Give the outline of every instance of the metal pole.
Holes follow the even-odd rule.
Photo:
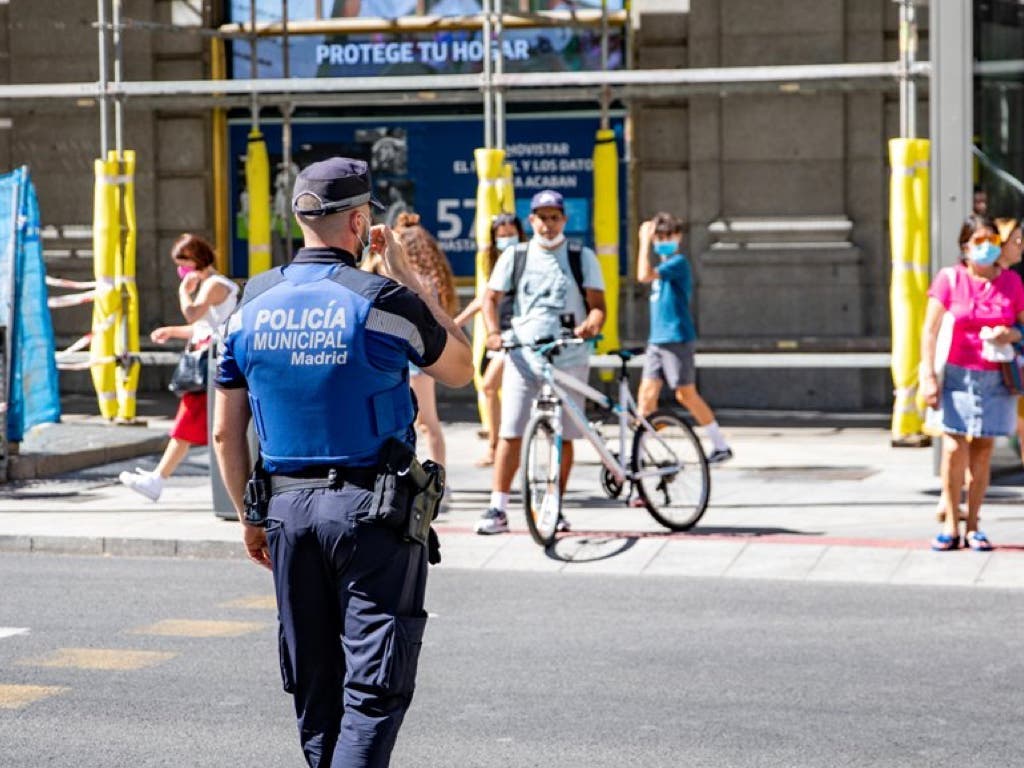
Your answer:
[[[505,105],[504,91],[499,88],[493,94],[495,113],[494,117],[495,127],[495,146],[499,149],[504,149],[506,144]],[[495,66],[495,72],[500,77],[504,72],[504,0],[496,0],[497,4],[496,35],[498,54]]]
[[[607,0],[602,0],[601,7],[602,14],[601,25],[601,67],[603,72],[607,72],[609,60],[609,32]],[[605,130],[610,127],[610,114],[611,88],[606,83],[601,89],[601,105],[600,128]]]
[[[285,190],[289,196],[292,184],[290,169],[292,162],[292,106],[289,101],[283,106],[282,135],[282,158]],[[288,32],[289,10],[288,0],[282,0],[282,9],[283,31],[282,41],[283,45],[283,76],[286,80],[290,78],[290,50]],[[286,209],[283,221],[286,259],[290,263],[293,253],[293,244],[291,234],[291,217]]]
[[[256,0],[250,0],[250,28],[251,32],[250,41],[250,76],[252,80],[258,80],[258,69],[257,46],[258,37],[256,33],[256,19],[257,13]],[[257,130],[259,126],[259,107],[257,94],[253,91],[251,103],[251,120],[253,129]]]
[[[492,44],[492,17],[491,12],[493,0],[483,0],[483,45],[484,103],[484,147],[490,150],[494,144],[493,105],[493,98],[492,75],[493,63],[491,58]]]
[[[902,138],[914,138],[916,134],[916,85],[910,73],[915,62],[918,41],[917,35],[916,11],[913,0],[900,0],[899,37],[900,86],[899,90],[900,124],[900,134]]]
[[[107,66],[107,27],[106,0],[97,0],[98,18],[98,57],[100,93],[99,97],[100,115],[100,140],[101,148],[100,157],[105,160],[109,145],[109,140],[107,98],[106,92],[108,79]]]
[[[121,20],[122,0],[112,0],[113,45],[114,51],[113,79],[116,84],[122,82],[123,76],[123,44],[121,30]],[[116,155],[119,162],[122,158],[123,146],[123,99],[119,96],[114,99],[114,139]]]

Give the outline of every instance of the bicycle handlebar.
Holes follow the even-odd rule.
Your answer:
[[[592,340],[597,341],[603,337],[599,335],[591,339],[585,339],[574,336],[564,336],[556,339],[546,338],[539,339],[532,343],[514,342],[505,342],[501,345],[503,350],[528,349],[546,356],[563,347],[571,346],[585,343]]]

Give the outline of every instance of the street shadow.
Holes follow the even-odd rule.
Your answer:
[[[769,526],[703,526],[684,532],[659,531],[641,532],[614,532],[590,530],[577,530],[559,535],[555,542],[546,549],[545,554],[550,559],[568,563],[598,562],[623,555],[635,546],[641,539],[700,539],[704,538],[747,539],[771,538],[775,536],[798,537],[817,537],[825,535],[823,531],[811,531]]]

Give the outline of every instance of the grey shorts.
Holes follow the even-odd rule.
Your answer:
[[[664,344],[649,343],[646,348],[642,374],[643,379],[664,380],[671,389],[695,384],[695,341],[687,342]]]
[[[501,399],[501,417],[499,437],[509,439],[522,438],[531,413],[532,402],[540,390],[541,380],[532,370],[519,351],[507,354],[502,378]],[[582,434],[568,416],[563,415],[563,438],[568,439],[579,439]],[[580,366],[571,366],[560,370],[584,382],[588,379],[589,366],[585,364]],[[581,411],[584,411],[584,397],[574,392],[569,392],[571,399]]]

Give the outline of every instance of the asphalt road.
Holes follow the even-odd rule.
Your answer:
[[[431,611],[416,700],[404,726],[392,765],[516,768],[530,766],[705,766],[713,768],[788,766],[1024,766],[1022,720],[1024,592],[1014,591],[557,574],[450,571],[434,573],[428,597]],[[6,554],[0,565],[0,766],[302,766],[289,699],[279,688],[270,575],[247,563],[174,559],[119,559]]]

